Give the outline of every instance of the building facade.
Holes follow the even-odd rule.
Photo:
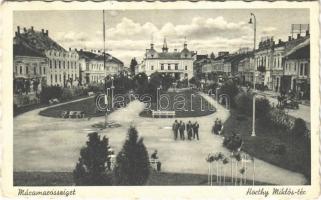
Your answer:
[[[49,63],[49,67],[47,75],[47,85],[54,85],[66,87],[77,86],[79,83],[80,68],[79,65],[79,57],[78,53],[74,50],[69,49],[69,51],[59,50],[46,50],[45,52],[46,56],[48,59]]]
[[[178,80],[186,79],[190,79],[193,75],[193,66],[194,56],[193,52],[189,51],[187,47],[187,43],[185,41],[184,45],[183,50],[179,51],[175,49],[173,52],[169,52],[167,46],[166,39],[164,39],[163,47],[161,52],[156,51],[154,48],[154,44],[151,44],[150,49],[146,49],[145,57],[142,63],[138,67],[138,73],[145,72],[149,77],[152,73],[157,72],[171,74]]]
[[[48,63],[47,58],[43,55],[31,49],[20,44],[14,44],[13,51],[13,77],[14,93],[19,94],[23,93],[27,93],[40,92],[42,86],[46,85],[47,81]]]

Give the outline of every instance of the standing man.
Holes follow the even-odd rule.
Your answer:
[[[181,140],[185,140],[184,132],[185,130],[185,123],[181,121],[180,122],[179,126],[180,138]]]
[[[188,140],[191,140],[192,136],[192,125],[190,120],[187,125],[187,130]]]
[[[175,121],[172,128],[173,130],[174,136],[174,138],[176,141],[178,134],[179,125],[176,119]]]
[[[193,126],[193,138],[194,140],[196,135],[197,139],[198,141],[199,139],[199,133],[198,135],[199,125],[197,121],[196,121]]]

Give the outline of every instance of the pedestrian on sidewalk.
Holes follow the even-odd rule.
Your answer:
[[[181,121],[180,120],[179,127],[180,139],[183,140],[185,140],[184,132],[185,130],[185,123]]]
[[[195,135],[198,141],[199,139],[199,134],[198,133],[199,129],[199,125],[197,121],[196,121],[193,126],[193,139],[195,139]]]
[[[172,127],[172,128],[174,135],[174,140],[177,140],[178,133],[179,125],[177,121],[176,119]]]
[[[192,124],[190,120],[187,125],[187,130],[188,140],[191,140],[192,136],[192,130],[193,132],[192,128]]]

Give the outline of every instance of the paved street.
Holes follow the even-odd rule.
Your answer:
[[[216,112],[208,116],[193,118],[182,118],[186,122],[190,119],[193,123],[196,119],[200,125],[200,141],[174,141],[171,126],[174,119],[168,118],[156,119],[139,117],[138,114],[143,108],[143,104],[137,101],[130,103],[127,107],[114,112],[109,116],[109,120],[113,120],[122,125],[122,127],[103,130],[100,134],[108,136],[110,143],[117,153],[123,145],[128,127],[132,124],[136,125],[140,135],[144,138],[144,142],[149,152],[158,149],[163,171],[172,172],[202,174],[207,174],[208,165],[205,160],[208,154],[220,152],[228,156],[230,154],[228,150],[222,146],[222,137],[210,134],[210,131],[214,120],[218,116],[223,122],[229,117],[229,112],[219,105]],[[80,149],[86,144],[88,131],[92,130],[91,125],[100,122],[104,122],[104,117],[92,118],[91,120],[83,119],[61,119],[45,117],[38,115],[39,109],[20,115],[14,119],[14,171],[72,171],[78,159]],[[304,175],[285,170],[255,158],[256,180],[277,184],[294,185],[304,184],[305,180]],[[206,95],[201,95],[216,107],[215,101]],[[248,173],[252,170],[250,165],[248,165]],[[229,176],[229,170],[227,170],[225,175]]]

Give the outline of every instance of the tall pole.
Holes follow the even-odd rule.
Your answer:
[[[256,41],[256,18],[254,14],[252,13],[251,12],[251,17],[253,17],[254,34],[254,42],[253,51],[254,63],[253,80],[253,113],[252,128],[252,132],[251,136],[256,136],[255,129],[255,105],[256,103],[255,99],[256,91],[255,87],[256,81],[256,76],[255,57]]]
[[[106,72],[105,59],[106,59],[105,52],[105,38],[106,40],[105,35],[105,12],[103,9],[103,64],[105,75],[105,80],[106,92],[105,96],[106,94],[106,103],[105,101],[106,105],[105,122],[105,127],[107,127],[107,118],[108,112],[107,114],[108,110],[108,98],[107,81],[107,76]]]

